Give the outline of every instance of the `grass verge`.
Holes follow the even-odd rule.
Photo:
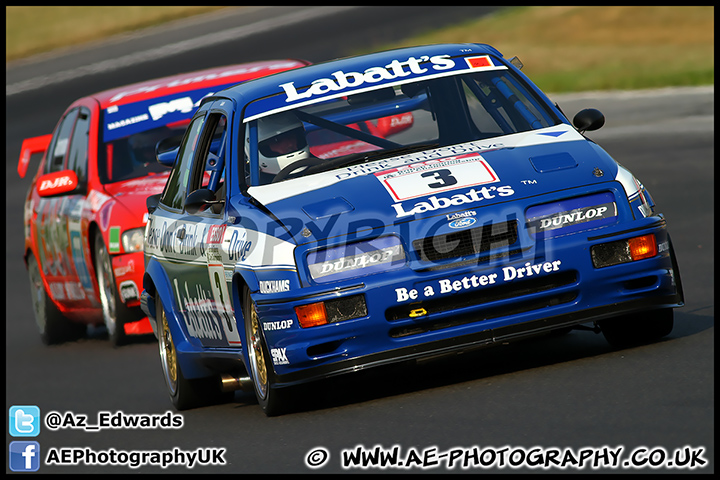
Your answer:
[[[554,6],[550,7],[512,7],[478,19],[469,19],[465,23],[407,39],[399,43],[372,48],[376,50],[412,45],[449,42],[488,43],[509,57],[517,55],[525,65],[523,70],[544,90],[550,92],[567,92],[592,90],[657,88],[661,87],[709,85],[714,83],[714,6],[618,6],[598,7]],[[96,7],[54,6],[32,7],[6,6],[6,62],[61,47],[79,44],[193,15],[209,12],[224,7],[160,7]]]
[[[50,51],[57,48],[78,45],[100,39],[164,23],[170,21],[216,10],[225,7],[171,6],[6,6],[6,62]]]
[[[632,89],[714,84],[714,6],[668,7],[616,6],[598,7],[555,6],[551,7],[520,7],[503,10],[489,16],[470,20],[460,25],[414,37],[382,48],[446,42],[487,43],[497,48],[507,57],[518,56],[525,65],[523,69],[544,91],[560,92],[617,89]]]

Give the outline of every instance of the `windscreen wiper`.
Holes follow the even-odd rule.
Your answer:
[[[416,144],[404,146],[399,148],[380,150],[365,152],[364,156],[359,163],[364,163],[370,161],[378,160],[384,158],[393,157],[428,149],[436,148],[440,145],[437,143],[427,143],[425,144]]]
[[[382,148],[393,148],[402,147],[402,145],[383,138],[375,136],[365,132],[342,125],[312,114],[298,110],[293,112],[300,120],[341,134],[353,138],[357,139]]]
[[[344,156],[316,165],[307,168],[306,174],[312,174],[339,168],[368,162],[385,158],[398,156],[417,151],[439,147],[436,142],[431,144],[419,144],[386,150],[377,150]]]

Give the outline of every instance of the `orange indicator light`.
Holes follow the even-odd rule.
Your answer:
[[[323,302],[316,303],[295,307],[295,311],[297,315],[299,323],[302,328],[307,328],[315,326],[323,325],[328,323],[326,310]]]
[[[635,237],[628,240],[629,250],[633,261],[654,257],[657,253],[657,246],[654,234],[649,234],[638,237]]]

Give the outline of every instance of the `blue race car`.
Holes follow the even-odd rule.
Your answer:
[[[517,67],[494,48],[480,43],[405,48],[313,65],[240,84],[205,99],[192,118],[179,149],[157,152],[159,162],[173,166],[163,192],[149,198],[144,247],[146,268],[141,303],[158,338],[162,365],[172,402],[179,410],[223,399],[234,390],[251,387],[267,416],[285,412],[296,384],[390,363],[458,352],[571,327],[592,329],[620,347],[655,340],[671,333],[674,308],[684,305],[681,281],[666,222],[640,181],[583,134],[601,127],[605,118],[595,109],[581,110],[571,123]]]

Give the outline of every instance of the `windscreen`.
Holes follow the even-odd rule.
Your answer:
[[[101,120],[102,132],[98,147],[98,169],[100,181],[104,184],[137,178],[156,173],[168,173],[168,169],[157,162],[155,154],[156,144],[165,139],[168,146],[173,143],[179,144],[191,117],[202,98],[226,87],[219,85],[206,88],[181,92],[161,97],[157,97],[120,105],[113,105],[103,110]]]
[[[553,112],[508,68],[494,68],[407,82],[370,89],[364,88],[361,92],[308,102],[294,109],[281,109],[268,115],[258,115],[246,124],[245,134],[246,176],[249,185],[262,185],[356,164],[427,149],[481,140],[551,126],[560,122]]]

